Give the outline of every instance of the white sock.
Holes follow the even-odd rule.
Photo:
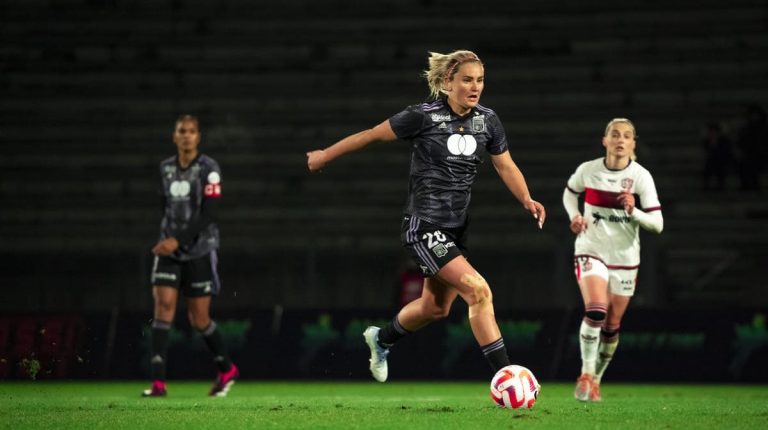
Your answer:
[[[613,356],[617,348],[618,344],[618,339],[615,340],[617,341],[609,343],[601,341],[599,345],[598,352],[598,358],[596,364],[594,382],[600,383],[601,379]]]
[[[588,374],[593,375],[595,374],[598,351],[600,327],[592,327],[585,322],[587,321],[582,321],[579,333],[579,339],[582,363],[582,374]]]

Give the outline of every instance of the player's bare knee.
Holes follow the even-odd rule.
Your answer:
[[[173,301],[161,300],[157,300],[155,306],[156,314],[166,315],[175,313],[175,304]]]
[[[493,314],[494,313],[492,301],[493,297],[490,287],[483,277],[479,273],[473,274],[464,274],[460,279],[463,285],[468,286],[471,290],[471,294],[468,301],[470,318],[476,315],[487,313]]]
[[[199,331],[206,329],[210,323],[210,318],[205,315],[198,315],[191,312],[187,314],[191,326],[195,329]]]

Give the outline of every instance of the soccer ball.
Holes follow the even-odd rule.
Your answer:
[[[497,405],[504,408],[517,409],[523,407],[530,409],[534,406],[539,394],[540,386],[536,378],[530,370],[525,367],[518,365],[509,365],[499,370],[492,379],[490,386],[490,393],[492,398]]]

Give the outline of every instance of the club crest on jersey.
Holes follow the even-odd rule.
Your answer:
[[[478,133],[486,132],[485,131],[485,124],[484,115],[479,115],[472,118],[472,128],[473,132]]]
[[[629,178],[623,178],[620,183],[622,188],[622,189],[627,190],[631,189],[632,186],[634,182],[633,179]]]

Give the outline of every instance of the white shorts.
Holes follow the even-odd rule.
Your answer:
[[[609,292],[615,295],[628,296],[633,296],[636,289],[638,268],[609,268],[600,260],[593,257],[581,255],[574,258],[574,268],[577,281],[588,276],[598,276],[608,282]]]

